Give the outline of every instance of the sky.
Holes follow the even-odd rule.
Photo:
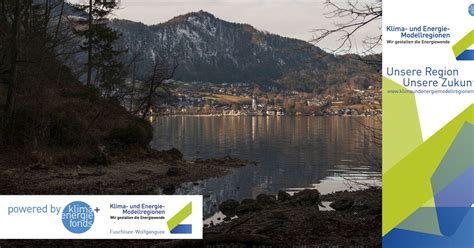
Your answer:
[[[176,16],[201,10],[209,12],[221,19],[233,22],[249,24],[260,30],[281,35],[287,37],[295,38],[307,41],[311,40],[315,35],[314,30],[320,28],[331,28],[335,22],[340,20],[327,18],[324,14],[330,11],[324,4],[325,0],[121,0],[120,9],[115,12],[115,18],[126,19],[145,23],[146,24],[156,24],[164,22]],[[360,53],[363,49],[362,42],[366,37],[374,37],[381,33],[380,27],[382,23],[374,23],[360,30],[356,36],[357,46],[352,52]],[[334,36],[322,41],[316,45],[324,49],[334,49],[340,44],[338,41],[339,36]],[[335,0],[335,2],[345,3],[348,0]],[[72,0],[72,2],[80,2],[86,0]],[[361,0],[364,1],[375,1],[373,0]],[[377,48],[378,53],[381,48]]]

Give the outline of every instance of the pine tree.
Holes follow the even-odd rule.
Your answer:
[[[112,29],[108,25],[108,16],[118,7],[116,1],[101,0],[90,0],[88,5],[75,5],[76,9],[80,11],[87,12],[88,18],[80,21],[75,33],[85,39],[81,47],[87,54],[87,60],[86,64],[87,74],[87,85],[95,84],[101,89],[104,96],[108,97],[114,94],[120,86],[124,84],[124,65],[120,62],[118,58],[125,51],[119,51],[114,48],[114,42],[120,38],[120,34]],[[95,79],[93,83],[93,76]]]

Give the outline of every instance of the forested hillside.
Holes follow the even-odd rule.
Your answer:
[[[355,55],[336,56],[328,53],[313,45],[304,41],[283,37],[258,30],[247,24],[240,24],[224,21],[207,12],[201,11],[178,16],[167,22],[161,24],[149,26],[139,23],[126,20],[112,20],[111,27],[123,34],[117,45],[129,51],[128,57],[140,56],[137,76],[142,78],[147,74],[145,65],[164,58],[172,58],[176,60],[179,66],[176,72],[176,78],[183,81],[198,81],[220,83],[240,82],[279,85],[293,90],[314,91],[342,88],[350,84],[358,87],[365,88],[370,85],[378,85],[379,64],[372,65],[363,61],[375,58]]]

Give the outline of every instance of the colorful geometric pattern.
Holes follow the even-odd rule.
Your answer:
[[[455,56],[458,61],[465,60],[474,60],[474,50],[469,50],[468,48],[474,44],[474,30],[470,32],[452,47]]]
[[[405,112],[409,108],[408,112],[416,110],[413,94],[406,94],[405,98],[413,97],[413,99],[408,99],[411,106],[406,106],[407,99],[403,99],[401,94],[388,94],[387,91],[402,87],[387,78],[383,78],[384,95],[383,134],[383,143],[384,155],[392,151],[386,151],[387,147],[401,147],[394,150],[398,159],[383,160],[383,243],[384,247],[474,247],[474,208],[470,207],[474,204],[474,105],[469,107],[425,142],[420,141],[418,137],[407,139],[403,143],[399,139],[394,139],[386,132],[394,132],[405,137],[404,132],[413,133],[418,133],[420,129],[419,120],[414,121],[413,113],[408,118],[411,128],[404,123],[396,129],[397,123],[406,122],[405,115],[399,111],[397,112],[386,111],[386,108],[400,107],[400,100],[404,101]],[[385,129],[386,122],[391,122],[392,127]],[[408,151],[407,147],[415,147]]]
[[[167,225],[169,229],[171,234],[192,234],[192,225],[190,224],[181,224],[182,222],[192,214],[192,202],[188,204],[171,218],[167,221]]]

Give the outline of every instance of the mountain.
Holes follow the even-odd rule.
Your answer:
[[[348,83],[355,80],[355,84],[367,85],[377,82],[367,82],[370,74],[378,74],[377,67],[361,62],[359,56],[355,55],[336,56],[325,52],[319,48],[304,41],[283,37],[258,30],[247,24],[232,23],[222,20],[207,12],[199,11],[175,17],[167,22],[156,25],[147,25],[126,20],[115,19],[110,22],[111,27],[123,34],[117,46],[129,50],[128,56],[141,53],[142,57],[139,63],[137,74],[138,78],[144,79],[155,59],[167,60],[176,59],[179,65],[176,75],[176,79],[184,81],[201,81],[217,83],[242,82],[279,85],[288,88],[309,91],[326,89],[330,87]]]

